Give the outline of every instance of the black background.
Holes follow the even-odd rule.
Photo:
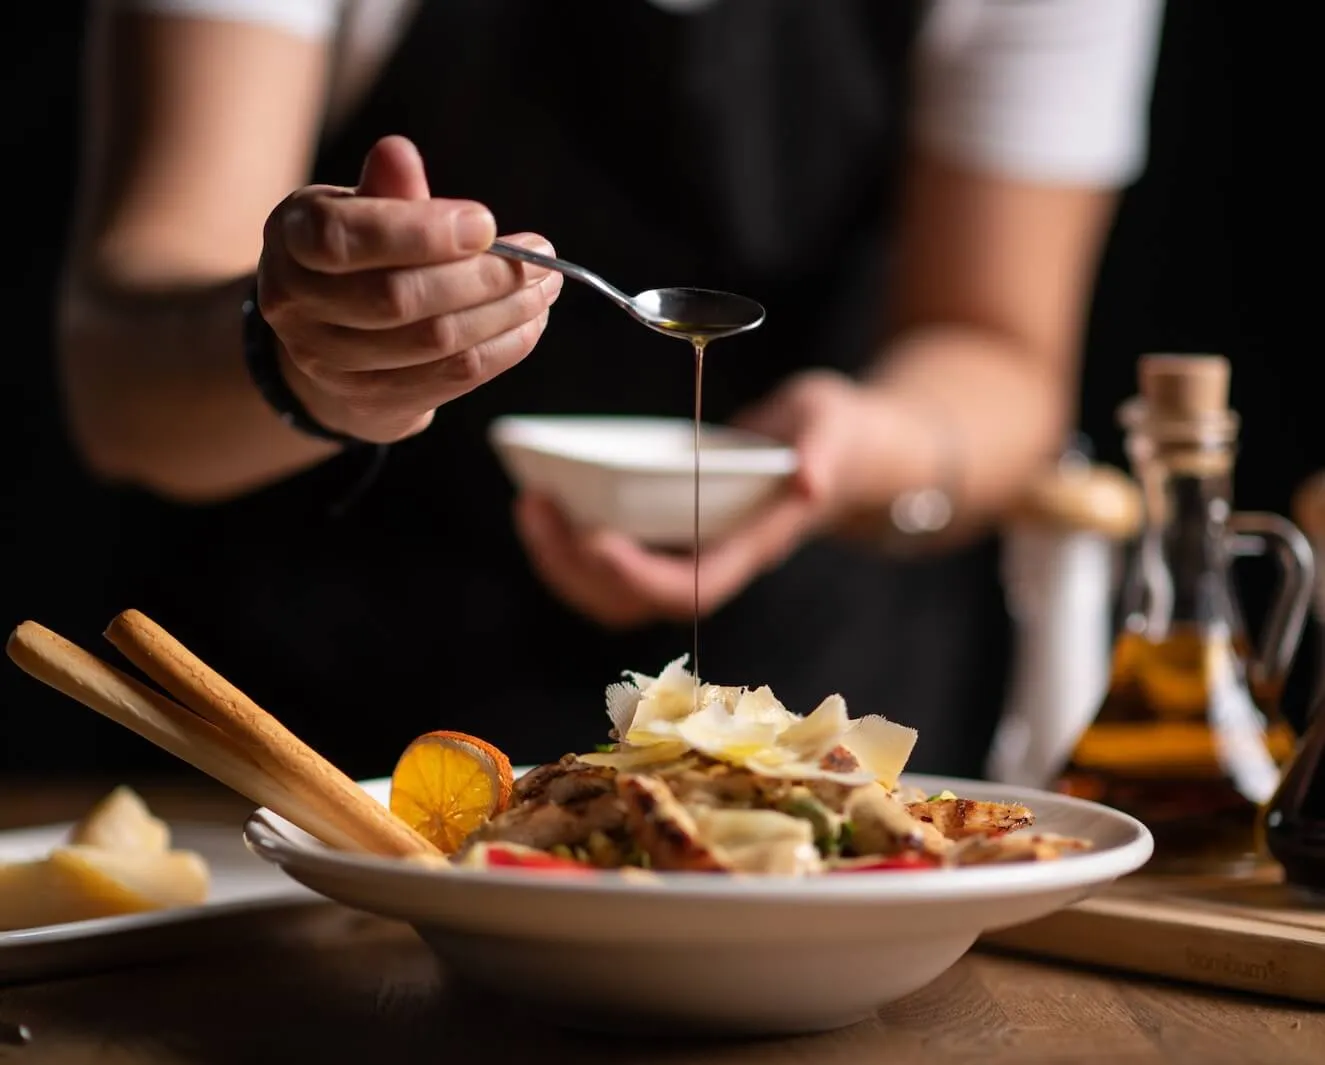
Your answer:
[[[1081,422],[1103,460],[1124,464],[1113,411],[1134,388],[1136,355],[1148,351],[1220,351],[1233,359],[1233,401],[1245,421],[1236,485],[1239,508],[1287,511],[1293,487],[1324,462],[1315,332],[1318,213],[1316,190],[1319,120],[1308,110],[1306,92],[1319,96],[1319,60],[1312,57],[1310,28],[1291,21],[1306,5],[1248,3],[1243,0],[1170,0],[1154,98],[1150,165],[1144,178],[1127,193],[1099,282],[1085,360]],[[100,578],[122,550],[114,496],[89,482],[74,462],[59,423],[51,345],[51,296],[75,181],[80,3],[29,6],[27,32],[6,34],[0,44],[0,76],[6,80],[4,206],[7,216],[2,317],[5,328],[0,496],[0,534],[5,548],[0,579],[0,621],[5,629],[33,617],[100,654],[100,628],[123,604],[109,602]],[[6,661],[0,664],[0,770],[111,770],[127,752],[139,755],[141,742],[26,677]],[[1315,633],[1310,631],[1291,683],[1285,708],[1299,718],[1315,657]],[[1259,617],[1272,585],[1270,572],[1252,566],[1242,586],[1247,613]]]

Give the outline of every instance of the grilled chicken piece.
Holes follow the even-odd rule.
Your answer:
[[[1085,840],[1050,834],[1019,834],[1021,835],[970,836],[953,845],[946,856],[946,863],[958,866],[987,864],[1054,860],[1066,854],[1091,849],[1091,843]]]
[[[620,774],[617,778],[617,791],[625,807],[627,825],[633,840],[649,858],[651,867],[658,870],[685,871],[720,871],[725,868],[700,841],[698,827],[690,814],[661,780],[651,776]]]
[[[1028,827],[1035,821],[1031,810],[1023,805],[1011,803],[1006,804],[958,798],[910,803],[905,807],[912,817],[921,822],[932,825],[947,839],[956,841],[976,836],[985,837],[1004,834]]]
[[[469,839],[474,842],[493,841],[509,842],[546,850],[560,845],[573,848],[585,845],[595,832],[611,837],[625,831],[626,808],[610,782],[607,791],[581,792],[574,801],[527,801],[509,808],[478,829]]]
[[[845,805],[845,815],[851,824],[851,849],[858,855],[895,855],[909,850],[938,856],[953,846],[933,825],[918,820],[880,784],[870,784],[853,789]]]
[[[829,771],[839,773],[853,773],[860,769],[859,759],[846,747],[839,745],[828,752],[819,762],[820,768]]]
[[[696,806],[780,809],[788,803],[793,792],[807,790],[833,813],[841,813],[851,787],[828,781],[816,780],[800,781],[762,776],[747,769],[719,762],[690,758],[671,767],[651,768],[649,774],[663,780],[676,798],[686,806]]]
[[[587,765],[578,761],[575,755],[567,754],[557,762],[539,766],[531,770],[513,784],[511,806],[517,806],[525,803],[552,802],[568,804],[614,791],[616,770],[610,768]]]

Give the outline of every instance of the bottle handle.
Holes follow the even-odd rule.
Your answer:
[[[1252,679],[1260,683],[1277,689],[1287,676],[1300,643],[1314,591],[1315,569],[1314,553],[1305,535],[1287,518],[1268,512],[1237,512],[1228,517],[1227,529],[1231,536],[1229,550],[1237,557],[1264,556],[1273,548],[1280,570],[1280,581],[1268,616],[1259,651],[1251,662],[1256,675]]]

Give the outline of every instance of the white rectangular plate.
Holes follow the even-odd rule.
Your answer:
[[[209,899],[202,905],[0,932],[0,982],[8,983],[105,968],[178,955],[234,942],[238,931],[236,918],[260,911],[305,908],[322,900],[249,851],[237,828],[228,825],[171,821],[172,847],[197,851],[209,863],[212,879]],[[72,824],[68,823],[0,832],[0,864],[43,856],[66,840]]]

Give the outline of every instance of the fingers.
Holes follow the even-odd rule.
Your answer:
[[[482,204],[467,200],[431,198],[422,157],[411,141],[391,135],[378,141],[366,156],[358,187],[352,190],[327,186],[311,186],[298,190],[284,201],[269,218],[265,236],[267,246],[279,245],[293,261],[308,270],[340,274],[395,267],[422,266],[455,261],[485,250],[497,234],[492,213]]]
[[[423,160],[416,146],[406,138],[398,136],[388,136],[379,140],[367,154],[356,191],[359,196],[393,198],[405,200],[425,200],[431,197]]]
[[[549,308],[562,290],[562,276],[488,255],[436,268],[420,283],[388,282],[385,289],[377,287],[390,272],[335,277],[297,270],[278,255],[271,255],[259,275],[259,304],[284,346],[288,377],[311,414],[328,426],[372,442],[394,442],[427,426],[432,409],[469,391],[516,364],[532,351],[546,327]],[[512,238],[528,246],[548,248],[547,242],[528,234]]]
[[[544,315],[561,291],[561,281],[558,275],[549,275],[499,299],[450,314],[432,316],[400,327],[373,331],[367,338],[362,330],[339,325],[322,325],[307,337],[308,352],[302,361],[306,369],[316,375],[336,373],[363,373],[424,365],[480,347]],[[365,342],[371,343],[371,354],[365,351]]]
[[[486,249],[496,237],[496,223],[487,207],[471,201],[438,198],[411,200],[345,194],[325,186],[312,186],[295,192],[270,217],[266,234],[267,243],[281,245],[293,261],[309,270],[340,275],[375,269],[421,266],[452,262],[472,256]]]
[[[524,496],[515,507],[517,529],[538,576],[568,605],[608,627],[621,627],[654,620],[689,621],[696,609],[704,617],[727,602],[764,571],[777,564],[801,542],[812,521],[813,508],[805,498],[789,493],[736,533],[699,553],[699,600],[695,596],[694,559],[653,552],[625,536],[609,530],[576,530],[549,501]]]
[[[813,502],[798,492],[790,491],[771,504],[741,529],[700,555],[700,588],[701,604],[708,612],[730,599],[755,577],[781,564],[805,538],[814,523]]]
[[[390,434],[396,424],[409,424],[420,413],[433,409],[482,385],[519,362],[533,350],[546,326],[547,314],[546,310],[536,317],[450,356],[399,369],[323,375],[323,381],[338,394],[353,414],[380,427]]]
[[[516,529],[535,572],[558,597],[574,610],[608,628],[626,628],[651,619],[650,605],[621,585],[612,574],[585,552],[581,536],[550,501],[530,494],[517,498],[514,508]]]
[[[590,535],[584,546],[585,553],[612,584],[646,603],[651,618],[681,622],[692,617],[696,607],[694,558],[686,556],[671,556],[652,552],[626,537],[607,530]],[[704,575],[705,566],[701,561],[699,612],[705,616],[712,608]]]
[[[705,617],[731,599],[758,576],[783,560],[800,542],[808,526],[810,509],[804,498],[789,494],[720,542],[703,548],[699,556],[698,612]],[[688,620],[696,609],[694,559],[654,553],[615,533],[593,534],[586,543],[585,552],[613,575],[615,580],[649,603],[656,616],[673,620]]]
[[[834,371],[810,370],[792,377],[757,404],[740,412],[732,422],[736,426],[791,445],[796,448],[798,461],[793,484],[798,491],[816,500],[826,501],[833,495],[841,451],[853,449],[852,437],[858,433],[858,420],[862,417],[859,388],[845,376]]]
[[[282,372],[311,415],[325,425],[365,440],[390,441],[426,426],[436,406],[477,386],[524,358],[538,341],[562,284],[561,275],[485,253],[497,233],[491,211],[475,201],[431,198],[422,156],[405,137],[384,137],[367,153],[357,189],[309,185],[290,196],[268,217],[258,272],[258,304],[279,342]],[[554,255],[551,244],[532,233],[508,238],[531,249]]]
[[[454,314],[503,300],[545,279],[547,283],[533,292],[553,296],[560,292],[562,276],[536,267],[485,254],[460,262],[411,269],[377,270],[353,275],[332,275],[309,270],[278,256],[271,257],[263,273],[260,299],[264,315],[279,329],[284,320],[316,322],[357,330],[392,330],[434,317]],[[522,234],[510,239],[539,251],[552,247],[536,235]]]

